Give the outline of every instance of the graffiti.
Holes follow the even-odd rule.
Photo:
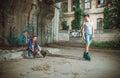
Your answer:
[[[11,26],[10,29],[10,35],[11,35],[15,34],[16,30],[15,26]]]
[[[22,29],[23,34],[24,32],[28,32],[31,37],[33,34],[33,27],[29,25],[27,26],[23,26]]]
[[[73,38],[77,37],[81,37],[82,36],[81,31],[77,31],[76,29],[76,31],[74,30],[70,32],[70,37],[74,37]]]
[[[25,45],[27,42],[27,38],[29,33],[29,37],[33,35],[33,27],[31,26],[23,26],[22,28],[22,32],[21,30],[22,34],[23,35],[19,36],[17,35],[17,31],[15,26],[11,26],[10,29],[10,33],[7,39],[10,45]],[[26,35],[26,33],[27,33],[27,34]]]
[[[11,26],[10,29],[9,37],[7,39],[10,45],[13,45],[17,43],[17,38],[14,33],[15,33],[15,27],[13,26]]]
[[[7,38],[7,39],[10,45],[14,45],[18,44],[18,41],[16,36],[12,35]]]

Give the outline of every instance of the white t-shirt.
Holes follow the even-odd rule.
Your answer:
[[[92,33],[93,22],[89,21],[91,22],[84,22],[84,29],[85,33],[89,34],[93,34]]]

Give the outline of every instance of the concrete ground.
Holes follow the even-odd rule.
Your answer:
[[[60,49],[55,52],[54,55],[47,56],[46,58],[42,58],[28,59],[10,60],[6,61],[0,61],[0,78],[120,78],[120,51],[114,50],[95,49],[91,49],[90,51],[90,54],[92,58],[92,60],[91,61],[87,61],[82,58],[84,50],[83,48],[67,48],[63,49]]]

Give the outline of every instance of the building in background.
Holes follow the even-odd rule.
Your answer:
[[[50,0],[13,0],[3,1],[5,0],[0,0],[0,46],[7,45],[21,45],[23,40],[23,34],[27,32],[31,37],[35,35],[36,36],[38,36],[38,40],[40,45],[45,45],[45,44],[54,42],[58,41],[58,37],[59,19],[59,6],[62,4],[58,3],[62,1],[63,0],[54,0],[56,1]]]
[[[90,17],[91,19],[94,23],[95,29],[96,29],[100,30],[104,28],[102,27],[103,25],[103,14],[105,2],[105,0],[80,0],[80,6],[83,10],[84,12],[90,14]],[[61,11],[63,12],[61,12],[63,16],[63,17],[60,18],[63,19],[59,22],[63,21],[66,21],[68,26],[69,26],[69,30],[71,30],[72,29],[71,24],[71,23],[74,18],[75,3],[75,0],[67,0],[63,1],[61,6],[62,10]],[[60,29],[62,29],[61,23],[60,25]]]
[[[92,19],[94,23],[95,29],[97,29],[101,30],[103,27],[102,28],[103,25],[103,21],[102,23],[103,19],[103,14],[105,2],[105,0],[84,0],[84,2],[82,4],[83,8],[85,11],[85,12],[90,14],[90,18]]]
[[[69,26],[69,30],[73,29],[71,27],[71,22],[74,18],[74,14],[75,4],[75,0],[64,0],[61,5],[61,16],[60,20],[61,18],[60,23],[63,21],[66,21],[68,26]],[[60,25],[60,29],[62,29],[61,23]]]

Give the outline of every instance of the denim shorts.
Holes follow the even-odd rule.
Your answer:
[[[92,41],[92,34],[89,34],[85,33],[85,42],[86,44],[90,44]]]

